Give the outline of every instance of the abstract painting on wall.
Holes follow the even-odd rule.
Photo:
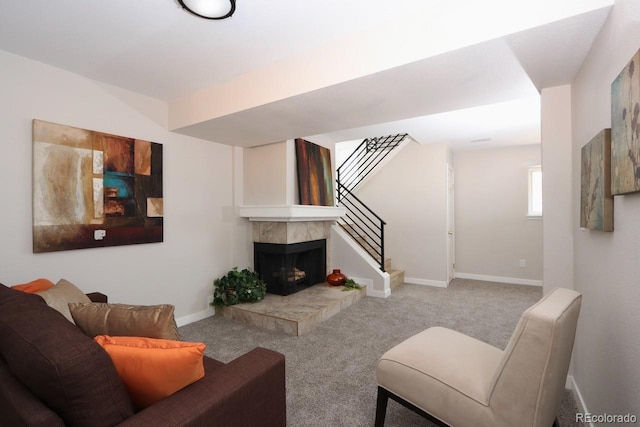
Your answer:
[[[330,206],[334,206],[333,181],[331,162],[331,154],[329,149],[310,142],[300,138],[295,139],[299,196],[301,205],[309,205]]]
[[[163,242],[163,223],[162,144],[98,132],[37,120],[33,120],[33,252],[37,253],[87,248],[159,242]]]
[[[613,231],[613,197],[611,193],[611,129],[605,129],[600,132],[588,143],[581,149],[581,192],[580,215],[580,227],[600,231]]]
[[[612,194],[616,195],[640,191],[640,49],[635,54],[611,85],[611,109],[612,149],[611,154],[612,166]]]

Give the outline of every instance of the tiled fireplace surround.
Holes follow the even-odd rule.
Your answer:
[[[264,300],[254,304],[241,304],[217,310],[217,314],[255,326],[265,329],[284,332],[291,335],[301,335],[311,330],[321,322],[329,318],[358,301],[365,296],[365,290],[342,291],[342,287],[332,287],[323,282],[291,295],[285,296],[267,294]],[[253,221],[253,241],[260,243],[292,244],[322,239],[327,239],[327,267],[331,266],[331,260],[330,241],[332,220],[323,220],[265,221]]]
[[[323,239],[330,239],[331,221],[311,221],[279,222],[257,221],[253,223],[253,242],[266,243],[291,244]],[[327,245],[327,259],[330,260],[329,251],[329,245]],[[330,265],[330,261],[326,264]]]

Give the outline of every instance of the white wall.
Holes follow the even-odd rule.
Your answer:
[[[614,197],[614,232],[579,231],[580,167],[580,148],[601,130],[611,126],[611,105],[610,84],[640,47],[640,3],[636,0],[618,0],[572,85],[572,129],[573,189],[572,193],[574,253],[574,288],[584,295],[574,353],[573,375],[582,397],[589,411],[595,414],[640,414],[640,334],[637,329],[640,324],[640,193]]]
[[[244,205],[287,205],[287,181],[296,178],[288,176],[287,157],[287,142],[281,142],[267,145],[244,149]]]
[[[484,149],[454,152],[455,176],[455,231],[456,277],[462,277],[541,285],[542,275],[542,219],[528,219],[528,171],[530,166],[539,165],[541,158],[540,144],[504,148]],[[519,267],[520,260],[526,260],[526,268]]]
[[[447,188],[446,184],[449,150],[446,145],[422,145],[410,142],[376,174],[358,190],[358,197],[388,223],[385,229],[385,256],[392,259],[392,267],[405,270],[405,281],[409,283],[430,284],[442,286],[446,285],[447,274],[446,243],[447,235],[446,208]]]
[[[543,171],[543,208],[544,212],[543,235],[543,283],[545,294],[557,287],[573,288],[573,199],[567,195],[571,194],[573,170],[571,159],[571,87],[566,85],[542,90],[541,101],[542,165]]]
[[[0,281],[8,286],[41,277],[55,281],[64,277],[87,292],[98,290],[109,295],[110,301],[137,304],[171,303],[175,305],[177,318],[191,318],[211,314],[206,298],[212,291],[212,281],[234,265],[233,255],[235,218],[232,214],[232,151],[230,147],[167,132],[167,106],[162,102],[109,86],[36,62],[0,51],[0,172],[2,211],[0,226]],[[32,254],[32,122],[33,118],[97,131],[149,140],[163,144],[164,242],[160,243],[77,250],[37,254]]]
[[[243,175],[244,189],[243,204],[247,206],[292,205],[299,204],[297,165],[295,146],[295,141],[293,139],[282,142],[247,148],[243,149]],[[332,160],[332,166],[336,164],[334,142],[313,138],[305,138],[311,142],[331,150]],[[331,167],[334,183],[335,181],[335,167]]]
[[[223,220],[226,223],[233,223],[233,241],[234,245],[233,250],[233,265],[242,268],[246,267],[253,268],[253,229],[252,225],[247,219],[240,216],[240,207],[244,206],[244,189],[245,185],[244,166],[244,161],[245,149],[241,147],[233,147],[233,206],[224,209],[225,213]]]

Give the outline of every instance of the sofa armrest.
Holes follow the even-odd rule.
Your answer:
[[[258,347],[227,364],[220,365],[211,359],[205,358],[205,377],[155,404],[139,412],[123,422],[119,426],[143,426],[156,427],[160,425],[165,426],[270,427],[284,427],[286,423],[285,362],[284,355],[274,351]]]
[[[88,293],[86,294],[89,299],[93,302],[100,303],[108,303],[108,296],[99,292],[91,292],[93,293]]]

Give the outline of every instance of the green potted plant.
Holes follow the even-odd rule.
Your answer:
[[[226,306],[248,302],[254,302],[262,300],[266,293],[266,283],[261,279],[257,273],[246,268],[240,271],[235,267],[224,276],[214,280],[215,287],[213,305],[218,306]]]
[[[362,286],[361,286],[352,279],[351,278],[347,278],[344,285],[343,290],[343,291],[356,290],[362,289]]]

